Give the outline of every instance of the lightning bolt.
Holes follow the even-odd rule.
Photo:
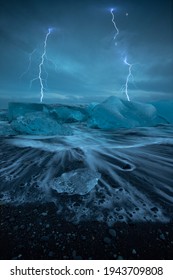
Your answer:
[[[112,22],[116,31],[115,36],[114,34],[114,39],[115,41],[119,33],[119,28],[118,30],[117,26],[115,22],[115,18],[114,13],[113,14],[114,9],[110,9],[112,10],[110,11],[112,15]],[[115,45],[117,45],[117,42],[115,42]]]
[[[126,80],[125,86],[124,87],[126,96],[128,101],[130,101],[130,99],[128,93],[128,86],[130,78],[133,79],[133,76],[131,72],[132,70],[133,64],[129,64],[127,61],[127,59],[125,56],[124,62],[129,68],[129,70]]]
[[[45,56],[46,58],[47,44],[47,40],[51,32],[51,28],[49,28],[44,41],[44,48],[41,58],[41,63],[39,65],[39,74],[38,78],[40,82],[40,88],[41,86],[40,95],[41,93],[40,101],[42,104],[44,93],[44,88],[42,76],[42,67],[44,66]]]
[[[126,80],[126,82],[124,86],[123,85],[121,90],[122,90],[123,93],[125,91],[126,96],[128,101],[130,101],[130,99],[128,93],[128,87],[130,79],[131,79],[134,84],[134,78],[132,74],[132,68],[134,64],[132,64],[128,63],[126,56],[124,59],[124,63],[128,66],[129,69],[128,74]],[[118,29],[116,24],[115,21],[115,17],[113,11],[114,11],[113,7],[110,11],[112,15],[112,22],[116,31],[115,36],[114,34],[114,39],[115,41],[119,33],[119,29]],[[126,13],[126,17],[128,14],[129,13]],[[115,44],[116,45],[117,45],[116,41]]]
[[[32,83],[37,80],[39,80],[40,86],[40,103],[42,103],[44,95],[44,91],[45,87],[44,88],[44,83],[46,84],[47,82],[48,74],[45,68],[44,61],[45,63],[45,59],[47,59],[46,55],[47,51],[47,41],[50,34],[51,34],[52,28],[49,28],[47,33],[46,34],[43,45],[43,52],[41,56],[41,61],[39,65],[39,67],[38,76],[30,81],[30,87],[32,87]],[[46,78],[43,78],[43,70],[46,75]]]
[[[35,53],[37,49],[34,49],[29,55],[29,61],[27,69],[20,75],[20,79],[24,77],[23,76],[27,74],[29,71],[31,67],[32,57],[34,53]]]

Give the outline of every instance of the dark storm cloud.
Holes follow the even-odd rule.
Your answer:
[[[154,92],[160,92],[164,93],[164,92],[171,97],[173,97],[173,78],[172,80],[173,74],[173,61],[169,60],[170,61],[164,61],[164,58],[163,61],[156,64],[151,65],[150,67],[146,69],[145,74],[145,81],[140,81],[136,83],[138,84],[137,88],[139,88],[142,90]]]
[[[173,61],[168,61],[168,62],[163,59],[162,63],[159,63],[151,66],[146,72],[147,75],[151,75],[155,77],[156,78],[165,78],[167,79],[172,77],[173,75]]]
[[[140,65],[133,68],[134,79],[139,90],[147,91],[153,91],[153,95],[161,91],[171,98],[173,93],[171,84],[172,80],[171,74],[172,64],[171,59],[173,46],[171,4],[171,0],[160,1],[128,0],[124,1],[118,0],[86,0],[80,1],[62,0],[56,1],[52,0],[34,1],[7,0],[1,3],[0,16],[0,77],[1,91],[0,96],[4,97],[3,91],[10,96],[18,95],[18,99],[32,96],[39,96],[39,82],[35,82],[31,90],[28,87],[30,80],[38,74],[38,66],[43,48],[43,41],[49,27],[54,27],[54,31],[49,38],[47,49],[47,56],[53,63],[46,63],[49,76],[48,82],[49,92],[65,92],[72,97],[76,92],[88,98],[98,94],[105,96],[109,93],[118,91],[124,83],[128,72],[128,68],[123,61],[126,55],[129,62]],[[113,39],[115,32],[111,19],[110,8],[115,8],[115,19],[120,32],[117,38],[117,47]],[[28,68],[29,54],[37,47],[37,53],[33,58],[31,71],[19,80],[20,74]],[[58,71],[53,68],[55,63]]]
[[[151,75],[150,79],[146,81],[139,81],[136,83],[136,87],[137,91],[139,89],[145,91],[153,92],[157,92],[166,93],[168,97],[168,94],[173,95],[173,81],[170,79],[167,80],[163,79],[159,79],[157,80]]]
[[[3,30],[0,30],[0,40],[1,44],[8,46],[9,49],[10,45],[12,47],[16,47],[25,52],[30,53],[32,50],[31,43],[30,45],[27,41],[26,43],[23,39],[17,37],[16,34],[11,34],[11,32]]]

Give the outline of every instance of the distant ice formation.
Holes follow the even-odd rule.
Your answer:
[[[136,102],[130,102],[118,98],[113,95],[101,103],[92,103],[86,106],[55,105],[18,103],[9,103],[8,118],[10,122],[12,130],[13,130],[18,134],[45,135],[67,135],[71,133],[70,127],[65,127],[64,124],[81,123],[92,128],[98,128],[106,130],[114,130],[118,128],[150,127],[162,124],[167,124],[173,121],[171,110],[167,111],[165,105],[163,110],[161,103],[157,104],[158,110],[151,104]]]

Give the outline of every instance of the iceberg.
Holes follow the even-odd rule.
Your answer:
[[[1,136],[5,128],[5,135],[24,134],[39,135],[43,135],[47,136],[52,135],[72,135],[72,130],[70,124],[81,123],[85,126],[107,130],[114,130],[118,128],[125,128],[127,129],[137,127],[151,127],[156,125],[173,123],[172,107],[173,103],[169,102],[165,103],[161,101],[153,104],[149,104],[124,100],[118,98],[114,96],[111,96],[101,103],[92,103],[84,106],[80,105],[76,106],[69,105],[55,104],[21,103],[9,103],[8,114],[8,118],[10,125],[5,127],[1,132]],[[3,110],[0,115],[0,119],[5,120],[7,117],[7,113]],[[75,127],[73,124],[73,130]]]
[[[87,122],[89,127],[95,128],[99,128],[107,130],[110,130],[118,128],[126,128],[141,127],[154,126],[158,124],[164,124],[168,122],[166,120],[158,116],[156,108],[152,105],[138,102],[131,102],[124,100],[118,98],[114,96],[111,96],[103,102],[99,104],[94,107]]]
[[[8,110],[8,119],[11,125],[12,130],[13,130],[18,134],[43,135],[47,136],[54,135],[72,135],[72,129],[67,123],[79,122],[83,122],[87,117],[87,111],[84,107],[53,104],[53,105],[42,104],[32,103],[16,103],[12,102],[14,103],[9,103]]]

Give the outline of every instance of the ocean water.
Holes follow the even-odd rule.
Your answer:
[[[173,125],[165,125],[154,127],[147,127],[127,129],[117,129],[113,131],[106,131],[86,127],[83,123],[71,124],[72,135],[48,136],[34,136],[28,135],[4,136],[0,136],[0,203],[16,205],[30,203],[36,203],[54,202],[57,208],[57,215],[63,215],[64,219],[76,223],[87,220],[94,221],[102,221],[110,225],[120,221],[127,222],[131,221],[136,222],[144,222],[148,221],[157,222],[168,222],[172,219],[173,209]]]

